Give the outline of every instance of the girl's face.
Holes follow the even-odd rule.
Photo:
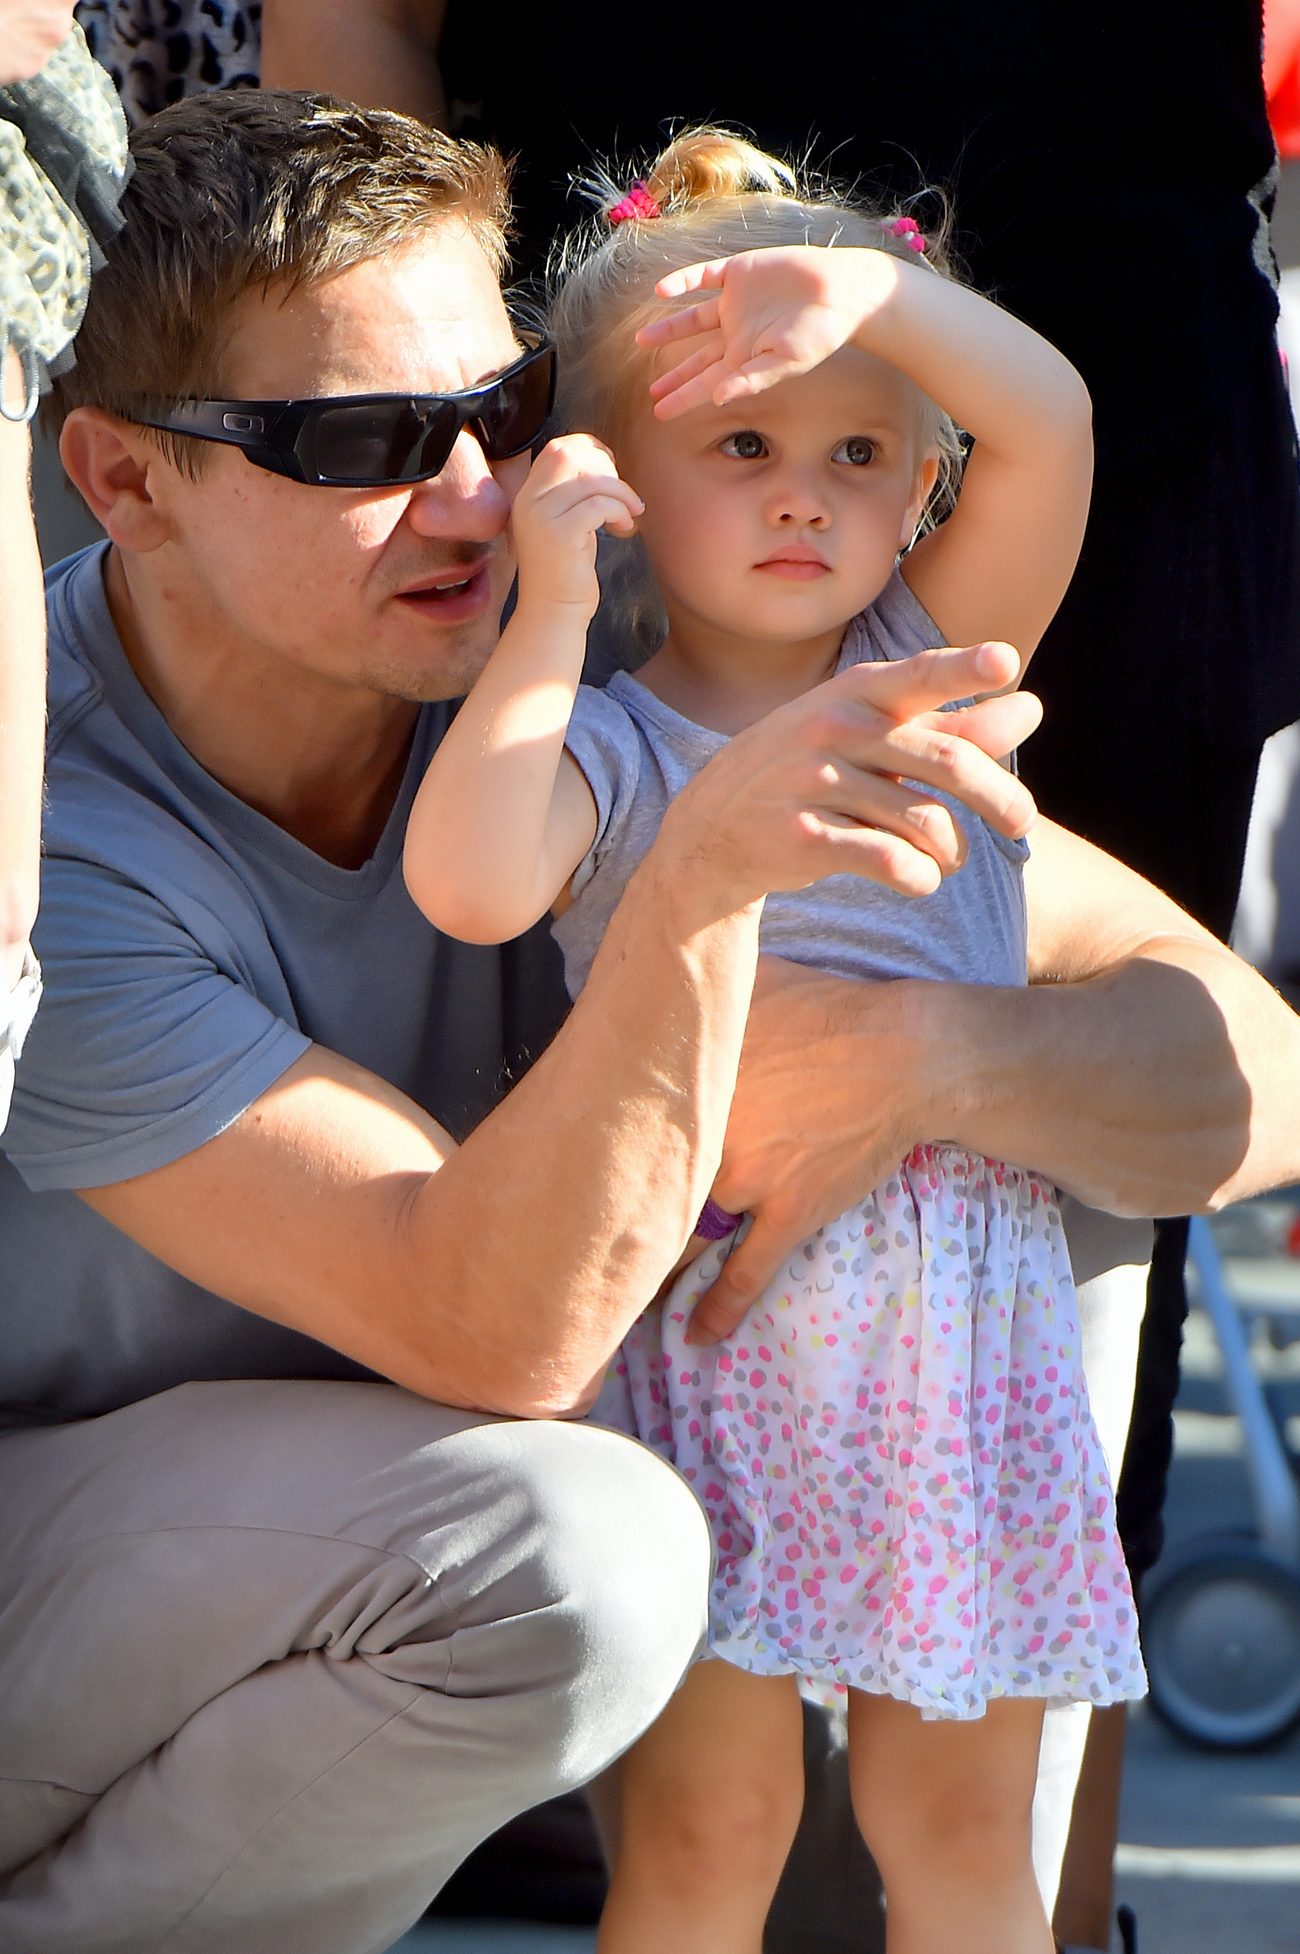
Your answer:
[[[634,416],[617,450],[621,472],[643,498],[647,510],[638,525],[661,589],[674,638],[699,631],[756,642],[837,640],[848,620],[882,592],[901,548],[910,542],[938,471],[936,454],[921,445],[921,396],[910,381],[872,354],[848,346],[811,371],[742,403],[694,410],[672,421],[655,420],[647,401]]]

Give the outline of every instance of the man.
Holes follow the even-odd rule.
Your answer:
[[[398,864],[405,811],[426,755],[490,648],[510,577],[507,518],[547,401],[497,288],[503,196],[495,163],[399,118],[253,93],[183,103],[138,136],[124,231],[97,286],[62,399],[64,462],[112,542],[53,574],[49,854],[38,943],[48,990],[19,1078],[1,1192],[10,1429],[4,1434],[0,1944],[15,1954],[158,1950],[357,1954],[394,1940],[474,1843],[513,1812],[600,1769],[657,1713],[701,1632],[706,1542],[685,1490],[623,1440],[565,1422],[685,1242],[720,1164],[749,1003],[762,894],[848,865],[917,892],[960,864],[960,837],[925,787],[942,785],[1009,833],[1030,817],[1025,791],[991,758],[1031,728],[1030,701],[995,699],[939,726],[928,709],[1001,683],[1010,657],[987,647],[852,676],[740,736],[673,807],[565,1027],[494,1111],[502,1076],[545,1043],[550,992],[544,942],[491,953],[437,940],[406,900]],[[1259,981],[1134,877],[1043,824],[1030,888],[1036,990],[842,986],[809,972],[766,973],[754,1005],[717,1194],[758,1215],[719,1306],[918,1139],[938,1134],[1038,1164],[1086,1197],[1134,1213],[1215,1200],[1298,1170],[1290,1120],[1300,1063],[1296,1024]]]

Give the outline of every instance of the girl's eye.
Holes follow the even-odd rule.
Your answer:
[[[857,467],[865,466],[871,462],[874,457],[874,445],[870,438],[859,436],[845,438],[833,451],[832,460],[838,462],[844,462]]]
[[[765,440],[756,430],[740,430],[724,438],[720,445],[720,452],[730,457],[746,460],[762,458],[767,452]]]

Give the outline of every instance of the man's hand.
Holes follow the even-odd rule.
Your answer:
[[[1036,811],[1026,788],[997,761],[1031,733],[1041,718],[1040,702],[1024,692],[986,700],[957,712],[939,712],[940,705],[1009,683],[1018,668],[1017,655],[1006,645],[989,644],[962,650],[935,650],[895,663],[864,664],[834,677],[739,734],[714,756],[669,808],[652,856],[672,866],[673,879],[684,903],[696,905],[701,924],[778,890],[798,889],[834,872],[856,873],[906,894],[928,894],[964,860],[964,840],[948,808],[925,789],[944,789],[1008,837],[1027,833]]]
[[[909,1005],[917,986],[907,982],[861,986],[768,956],[760,964],[720,1175],[713,1191],[723,1207],[752,1215],[752,1224],[695,1310],[688,1341],[709,1342],[729,1335],[795,1247],[886,1177],[917,1143],[934,1137],[926,1071],[909,1033]],[[944,987],[928,985],[926,1003]]]
[[[534,463],[514,503],[511,520],[519,567],[519,608],[526,611],[541,603],[579,607],[585,620],[594,615],[600,596],[595,569],[597,533],[602,527],[621,537],[630,535],[644,506],[636,492],[620,478],[612,453],[601,443],[587,434],[571,434],[550,441]]]

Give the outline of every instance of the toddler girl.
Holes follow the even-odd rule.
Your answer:
[[[554,309],[566,424],[594,430],[550,443],[515,504],[519,606],[422,784],[407,840],[407,877],[415,898],[441,928],[482,941],[512,936],[550,907],[576,992],[609,917],[672,796],[734,733],[862,661],[904,658],[932,645],[1005,638],[1027,659],[1066,588],[1083,534],[1091,467],[1089,402],[1074,370],[1038,336],[943,273],[938,247],[911,220],[800,192],[786,168],[717,130],[681,136],[612,211],[612,229],[571,254]],[[1053,1191],[1031,1172],[939,1144],[916,1148],[889,1179],[800,1249],[724,1344],[691,1342],[690,1317],[732,1242],[710,1246],[631,1331],[596,1409],[674,1461],[707,1508],[718,1553],[706,1660],[622,1766],[620,1842],[599,1947],[628,1954],[754,1954],[801,1803],[798,1677],[846,1687],[854,1810],[886,1883],[888,1954],[1050,1954],[1051,1937],[1031,1869],[1029,1820],[1043,1707],[1050,1698],[1106,1703],[1141,1693],[1142,1673],[1109,1486],[1083,1388],[1073,1287]],[[766,902],[764,948],[843,976],[1024,983],[1023,848],[951,804],[968,840],[965,864],[916,900],[847,874]],[[577,685],[595,600],[594,538],[600,528],[637,541],[625,606],[652,655],[601,693]],[[910,833],[916,795],[882,781],[881,826]],[[957,423],[974,438],[959,501]]]

